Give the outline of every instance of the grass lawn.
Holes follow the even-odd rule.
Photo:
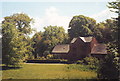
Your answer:
[[[87,71],[86,70],[84,71],[76,69],[69,69],[68,66],[70,65],[64,64],[24,64],[23,63],[22,68],[16,69],[3,70],[2,77],[4,79],[89,79],[96,78],[96,73],[93,71],[89,71],[91,70]]]

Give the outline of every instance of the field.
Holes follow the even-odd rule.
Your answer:
[[[82,67],[80,71],[80,67],[79,69],[70,68],[69,66],[71,65],[63,64],[22,64],[22,68],[10,69],[4,69],[3,71],[2,78],[5,79],[89,79],[96,78],[96,72],[94,71],[86,70],[82,70]],[[73,64],[72,66],[74,66]]]

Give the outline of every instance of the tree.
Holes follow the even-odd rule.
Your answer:
[[[24,37],[25,36],[19,35],[22,33],[18,32],[18,31],[13,24],[12,24],[8,22],[4,23],[2,25],[2,36],[3,34],[2,39],[2,52],[3,56],[2,54],[3,59],[2,57],[3,63],[7,66],[11,65],[15,66],[19,64],[20,62],[21,60],[22,62],[22,57],[23,55],[26,51],[25,47],[26,43],[23,41],[22,41]]]
[[[12,24],[14,24],[19,31],[20,32],[22,32],[24,34],[30,34],[32,31],[32,27],[31,29],[30,23],[32,23],[33,19],[28,16],[27,14],[21,13],[20,14],[16,13],[17,14],[14,14],[10,16],[4,17],[4,21],[2,22],[12,22]]]
[[[7,65],[7,66],[11,65],[15,65],[19,64],[19,62],[24,60],[26,56],[31,54],[32,50],[31,46],[31,42],[28,42],[28,34],[30,34],[32,30],[30,26],[31,19],[25,14],[13,14],[13,15],[5,17],[4,18],[3,22],[2,23],[2,45],[3,45],[2,49],[3,63]]]
[[[33,58],[33,54],[34,48],[32,47],[34,43],[30,37],[25,37],[23,41],[26,42],[26,48],[25,46],[26,49],[26,53],[24,55],[24,60],[31,59]]]
[[[111,49],[110,48],[109,53],[104,60],[101,60],[99,69],[98,70],[98,78],[103,79],[119,79],[119,66],[116,64],[118,63],[115,57],[117,57],[115,55],[116,53],[119,54],[115,51],[113,50],[115,49]]]
[[[101,33],[102,37],[97,41],[99,41],[103,43],[114,42],[116,41],[116,37],[118,37],[118,34],[115,33],[117,33],[116,26],[116,21],[112,19],[108,19],[103,22],[98,23],[97,26],[97,27]]]
[[[100,62],[100,66],[98,72],[98,78],[107,79],[119,79],[119,69],[120,71],[119,66],[119,61],[120,61],[119,57],[120,55],[118,49],[119,51],[118,47],[119,41],[118,32],[120,28],[119,29],[120,25],[120,20],[119,22],[120,18],[120,2],[116,0],[116,2],[110,2],[108,7],[111,8],[113,8],[113,11],[116,13],[118,13],[118,18],[114,18],[114,23],[111,23],[111,20],[107,20],[106,22],[108,23],[103,24],[108,27],[111,32],[112,40],[108,42],[108,54],[104,60]]]
[[[62,27],[52,26],[51,26],[44,27],[45,31],[43,32],[42,39],[39,43],[39,49],[40,51],[38,52],[41,52],[41,55],[44,54],[44,51],[46,55],[46,51],[48,53],[49,52],[50,53],[54,46],[58,44],[66,43],[66,42],[68,38],[66,33],[65,32],[64,28]]]
[[[31,41],[27,41],[29,40],[29,36],[28,35],[32,33],[33,29],[32,29],[30,24],[33,22],[33,19],[28,16],[27,14],[21,13],[18,14],[17,12],[16,14],[14,14],[10,16],[4,17],[3,23],[9,22],[9,23],[13,24],[18,31],[18,32],[22,33],[20,35],[24,36],[24,37],[23,41],[27,43],[26,46],[26,51],[27,49],[26,55],[23,56],[31,55],[29,54],[32,53],[33,48],[32,50],[31,46],[32,42]]]
[[[44,28],[45,29],[45,33],[44,31],[43,36],[44,38],[42,39],[46,41],[43,42],[47,44],[51,47],[50,48],[56,45],[56,44],[60,44],[63,43],[64,39],[67,38],[65,32],[64,28],[62,27],[53,26],[49,26]]]
[[[73,39],[74,37],[85,36],[89,36],[93,35],[93,31],[96,25],[96,21],[92,18],[91,18],[81,15],[77,16],[74,16],[70,22],[69,25],[70,30],[69,28],[68,33],[70,37],[70,39]]]
[[[108,2],[108,7],[114,9],[110,11],[114,12],[119,14],[117,15],[120,16],[120,4],[119,0],[117,0],[113,2]]]
[[[119,45],[120,45],[119,41],[120,39],[120,38],[118,34],[118,33],[120,30],[120,1],[118,0],[117,0],[113,2],[109,2],[108,5],[109,8],[113,10],[110,11],[117,13],[118,15],[118,17],[116,18],[114,18],[116,22],[116,26],[114,27],[115,35],[114,34],[115,38],[116,41],[114,42]]]
[[[41,56],[43,56],[39,54],[41,54],[40,51],[41,53],[40,49],[41,43],[40,43],[42,39],[42,32],[37,32],[37,34],[36,32],[34,36],[33,36],[31,40],[32,40],[33,44],[32,46],[34,49],[33,54],[35,59],[36,58],[38,57],[38,55]]]

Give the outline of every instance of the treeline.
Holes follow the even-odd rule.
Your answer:
[[[119,58],[118,43],[119,45],[118,36],[118,32],[120,25],[120,12],[119,8],[120,4],[117,0],[116,2],[113,2],[109,3],[108,7],[116,10],[117,11],[113,11],[118,14],[118,18],[108,19],[102,22],[98,23],[96,23],[96,20],[92,18],[81,15],[74,16],[70,22],[69,25],[68,33],[65,33],[65,31],[63,27],[55,26],[50,26],[44,27],[44,32],[39,32],[35,33],[33,37],[31,38],[28,36],[35,31],[32,29],[30,24],[33,23],[33,19],[31,18],[26,14],[22,13],[18,14],[14,14],[10,16],[4,17],[4,19],[2,22],[2,62],[7,66],[18,66],[19,64],[27,59],[32,59],[42,57],[46,58],[48,55],[50,56],[51,51],[55,45],[62,44],[66,44],[70,42],[74,37],[83,36],[94,36],[99,42],[104,43],[108,45],[108,51],[109,55],[104,62],[101,62],[101,65],[105,65],[105,61],[108,65],[108,61],[109,59],[113,61],[110,61],[109,63],[113,63],[117,66],[114,67],[117,68],[119,59],[118,56]],[[104,68],[106,71],[107,67],[101,66],[101,70],[102,69]],[[99,74],[102,74],[100,71]]]
[[[68,35],[69,34],[65,33],[65,31],[63,27],[53,26],[46,26],[48,27],[44,27],[45,32],[44,30],[44,32],[39,32],[34,35],[32,39],[33,43],[34,41],[34,46],[33,44],[35,58],[37,58],[39,56],[40,57],[44,56],[45,57],[50,54],[54,46],[58,44],[63,44],[68,42]]]

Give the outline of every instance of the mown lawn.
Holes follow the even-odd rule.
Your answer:
[[[63,64],[22,64],[22,68],[17,69],[13,69],[3,70],[2,77],[2,79],[89,79],[96,78],[96,73],[93,71],[87,70],[89,71],[85,70],[71,69],[70,70],[68,66],[69,66],[71,65]]]

